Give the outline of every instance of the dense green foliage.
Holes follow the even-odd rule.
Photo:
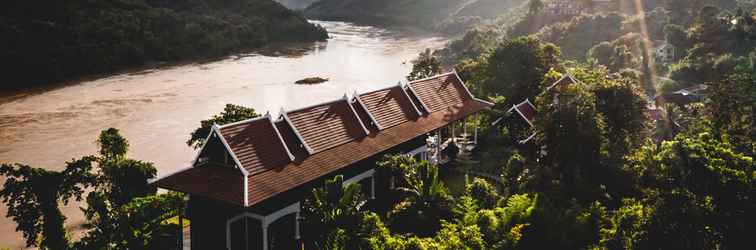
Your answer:
[[[434,23],[444,19],[463,2],[459,0],[380,0],[321,0],[311,5],[305,10],[305,14],[309,17],[326,20],[342,20],[360,23],[375,24],[398,25],[406,25],[411,24],[416,27],[433,27]]]
[[[392,188],[383,199],[368,200],[357,184],[344,185],[343,176],[336,176],[314,191],[304,203],[303,239],[306,246],[321,249],[738,249],[748,245],[754,228],[756,176],[753,109],[756,98],[756,50],[753,14],[756,6],[730,0],[647,0],[644,15],[588,13],[551,25],[541,0],[532,0],[523,19],[509,27],[507,36],[496,30],[475,30],[436,54],[426,50],[415,64],[413,79],[438,72],[438,62],[454,64],[464,81],[479,97],[491,99],[496,105],[473,121],[476,125],[498,123],[484,129],[471,157],[479,164],[438,166],[403,155],[389,155],[378,162],[377,179],[390,180]],[[9,178],[0,194],[29,244],[54,249],[69,248],[58,203],[80,198],[83,188],[94,187],[87,199],[88,234],[73,246],[78,249],[135,249],[162,248],[155,235],[172,230],[161,223],[184,207],[180,194],[157,195],[145,182],[156,174],[152,164],[125,158],[129,143],[114,129],[104,130],[99,139],[100,155],[71,161],[62,172],[37,169],[22,165],[1,165],[0,173]],[[672,78],[663,80],[676,88],[703,82],[707,88],[703,99],[690,104],[672,104],[654,99],[660,86],[654,86],[656,69]],[[187,144],[193,146],[201,145],[213,123],[224,124],[257,116],[254,110],[229,104],[224,112],[202,122]],[[647,40],[663,38],[680,50],[675,59],[652,67]],[[451,195],[439,172],[452,168],[473,175],[483,173],[488,180],[473,177],[460,194]],[[515,124],[516,115],[505,111],[528,97],[537,108],[533,126]],[[576,79],[575,83],[546,88],[567,74]],[[662,107],[664,113],[652,120],[647,106]],[[534,36],[513,36],[535,34],[558,44],[543,42]],[[518,139],[533,134],[532,140],[525,143]],[[561,60],[561,45],[568,60]]]
[[[606,14],[601,14],[577,16],[568,22],[559,23],[547,26],[540,31],[537,35],[541,40],[556,44],[560,47],[565,59],[578,59],[583,60],[586,53],[593,45],[605,41],[610,41],[615,39],[620,36],[620,30],[616,28],[619,27],[624,19],[621,15],[616,13]]]
[[[409,167],[404,169],[403,176],[405,186],[396,188],[403,193],[404,199],[394,208],[389,217],[396,231],[403,232],[413,232],[418,235],[423,236],[430,236],[440,228],[442,219],[448,219],[452,216],[450,212],[451,198],[444,184],[440,179],[437,166],[431,164],[426,161],[416,162],[413,157],[409,162]]]
[[[277,0],[275,1],[280,3],[284,6],[290,9],[295,10],[303,10],[307,7],[313,3],[319,1],[317,0]]]
[[[498,17],[503,13],[508,12],[515,6],[522,4],[525,0],[321,0],[310,5],[304,12],[306,16],[317,19],[347,21],[366,24],[396,26],[407,26],[439,31],[451,35],[456,35],[471,27],[490,22]]]
[[[504,97],[510,104],[538,94],[545,88],[540,85],[544,76],[549,70],[558,66],[557,61],[560,55],[560,50],[552,44],[544,43],[533,37],[519,37],[511,40],[505,40],[491,52],[481,57],[475,62],[468,64],[459,64],[458,71],[464,76],[470,76],[467,81],[476,92],[483,93],[490,96],[499,95]]]
[[[81,200],[84,189],[92,185],[94,177],[90,172],[94,160],[91,156],[67,162],[64,171],[52,171],[20,164],[4,164],[0,166],[0,174],[7,178],[0,193],[4,203],[8,205],[7,217],[12,217],[17,224],[16,230],[22,232],[28,246],[36,246],[46,249],[66,249],[69,245],[69,240],[65,232],[64,226],[65,216],[60,212],[59,203],[67,204],[71,199]]]
[[[412,61],[413,66],[412,70],[408,76],[407,75],[407,80],[411,81],[425,78],[436,75],[441,73],[441,66],[439,61],[437,57],[433,55],[430,49],[426,49],[425,51],[420,53],[418,57]]]
[[[100,147],[98,156],[87,156],[68,162],[66,168],[60,172],[31,167],[19,164],[3,164],[0,168],[0,173],[8,178],[0,194],[9,209],[7,216],[14,218],[18,225],[17,230],[23,232],[27,246],[37,246],[43,249],[147,249],[166,248],[165,242],[161,242],[159,236],[166,233],[175,234],[178,229],[162,222],[176,215],[184,205],[183,195],[173,193],[156,195],[156,189],[148,184],[148,180],[155,177],[157,170],[151,163],[126,158],[129,145],[127,140],[121,136],[117,129],[111,128],[103,131],[96,142]],[[67,204],[71,198],[81,202],[85,189],[91,189],[85,198],[87,206],[82,208],[87,220],[84,226],[87,230],[85,236],[77,242],[71,242],[64,228],[65,217],[60,210],[60,203]]]
[[[475,119],[475,124],[499,123],[485,129],[472,156],[479,163],[468,166],[448,165],[472,175],[497,170],[501,177],[496,185],[475,177],[461,195],[452,197],[451,217],[441,221],[434,234],[421,229],[396,228],[395,221],[372,214],[360,223],[374,235],[364,240],[371,243],[366,249],[738,249],[748,245],[747,236],[754,230],[752,221],[756,194],[753,133],[756,92],[756,47],[753,37],[753,12],[738,11],[733,15],[694,1],[680,9],[668,10],[670,1],[647,1],[654,9],[640,17],[623,14],[591,14],[578,16],[567,22],[540,29],[539,36],[566,47],[560,48],[531,37],[509,38],[492,30],[474,30],[436,53],[445,65],[453,64],[472,91],[495,102],[493,110],[484,112],[484,118]],[[704,98],[689,105],[668,104],[654,99],[660,86],[657,79],[671,91],[697,83],[707,86]],[[519,115],[504,111],[527,97],[534,102],[537,110],[534,126],[518,126]],[[665,39],[679,50],[671,63],[649,58],[649,39]],[[411,173],[413,160],[390,157],[378,167],[393,166],[387,174]],[[568,72],[578,82],[545,90]],[[652,119],[649,106],[659,105],[663,112]],[[530,16],[537,16],[542,7],[534,3]],[[518,140],[532,134],[536,135],[526,144],[520,144]],[[568,61],[562,60],[560,51],[565,51]],[[397,205],[392,212],[407,208]],[[660,78],[668,72],[672,79]]]
[[[186,143],[187,145],[196,149],[201,148],[204,144],[206,139],[210,134],[213,125],[222,125],[240,121],[261,116],[256,113],[254,109],[238,105],[230,104],[226,104],[223,111],[220,114],[214,115],[209,119],[200,121],[200,126],[190,134],[190,139]]]
[[[358,225],[359,215],[358,209],[363,204],[364,200],[360,192],[360,184],[351,183],[345,186],[343,176],[340,175],[326,181],[323,187],[314,189],[311,197],[306,200],[303,206],[304,210],[302,214],[304,218],[304,238],[314,249],[342,249],[355,241],[349,232],[355,231]]]
[[[90,74],[107,72],[150,63],[222,56],[236,51],[258,47],[274,42],[324,40],[327,36],[325,30],[309,23],[303,18],[272,0],[199,0],[177,1],[151,0],[111,0],[103,1],[81,0],[58,1],[40,0],[23,1],[15,0],[0,10],[0,44],[0,54],[6,62],[4,80],[0,87],[18,88]]]

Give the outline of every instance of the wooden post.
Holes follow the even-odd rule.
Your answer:
[[[454,142],[455,134],[455,123],[457,122],[452,122],[451,127],[451,134],[452,142]]]
[[[479,121],[479,115],[477,112],[475,116],[474,131],[474,142],[477,146],[478,136],[478,127],[480,122]]]
[[[468,117],[464,117],[466,118],[463,118],[462,123],[463,121],[463,136],[466,136],[467,134],[467,123]]]
[[[182,250],[184,246],[183,245],[184,234],[183,225],[183,221],[182,210],[183,209],[179,208],[178,217],[179,224],[178,245],[180,250]]]

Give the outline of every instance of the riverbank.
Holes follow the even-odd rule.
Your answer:
[[[237,54],[216,61],[167,66],[70,83],[18,97],[0,104],[0,162],[17,162],[59,171],[66,160],[98,152],[93,142],[100,131],[109,127],[117,127],[131,144],[129,158],[153,162],[158,169],[158,176],[163,176],[188,166],[196,152],[185,144],[191,131],[199,125],[199,121],[221,111],[227,102],[255,108],[260,114],[270,110],[274,115],[281,108],[292,109],[342,97],[346,93],[363,92],[394,85],[411,71],[411,64],[407,63],[427,48],[437,49],[447,42],[445,38],[408,34],[376,27],[355,25],[350,23],[312,21],[327,29],[331,35],[328,41],[300,45],[307,50],[293,55],[281,55],[288,51],[301,51],[300,48],[285,48]],[[14,231],[16,223],[4,216],[8,209],[4,205],[0,207],[0,248],[23,249],[21,234]],[[66,227],[76,229],[83,220],[78,203],[72,202],[62,210],[68,218]],[[331,79],[327,84],[309,85],[295,85],[294,81],[314,75]]]
[[[259,55],[277,57],[298,57],[303,56],[317,47],[322,47],[326,41],[319,41],[317,42],[280,42],[257,48],[241,49],[235,53],[227,55],[193,59],[189,59],[167,62],[154,62],[136,66],[131,66],[126,68],[104,73],[96,73],[79,76],[68,79],[39,85],[25,86],[16,86],[16,88],[0,88],[0,105],[34,95],[78,84],[97,80],[113,76],[124,75],[143,75],[162,70],[166,70],[178,67],[191,66],[198,66],[224,60],[239,60],[246,57],[259,56]]]
[[[72,0],[53,4],[40,4],[35,1],[25,1],[0,9],[0,37],[4,37],[0,44],[3,59],[13,63],[4,66],[4,81],[0,82],[0,89],[19,89],[33,85],[44,85],[93,74],[110,74],[119,70],[153,63],[203,59],[234,54],[245,49],[256,48],[280,42],[303,42],[324,41],[328,37],[326,29],[309,22],[298,14],[271,0],[248,1],[244,0],[235,0],[208,2],[202,1],[99,1]]]

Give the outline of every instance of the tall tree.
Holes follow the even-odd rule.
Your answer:
[[[134,228],[123,219],[132,217],[124,207],[136,198],[149,196],[156,193],[156,188],[148,184],[148,180],[156,176],[157,171],[152,163],[130,159],[126,156],[129,147],[128,140],[121,136],[118,129],[112,128],[102,131],[96,143],[100,146],[100,154],[98,158],[98,168],[95,189],[87,195],[87,206],[83,210],[88,221],[85,225],[90,230],[79,248],[105,248],[116,247],[129,241]],[[130,249],[135,247],[132,243]],[[146,245],[150,242],[142,242]]]
[[[558,91],[551,91],[537,99],[538,114],[535,120],[536,134],[536,143],[542,146],[543,152],[540,157],[538,171],[542,182],[539,186],[542,191],[558,191],[563,192],[563,196],[577,198],[584,201],[591,200],[603,195],[598,187],[601,181],[602,159],[606,159],[606,137],[605,139],[606,124],[597,109],[595,95],[582,85],[574,84]],[[558,186],[550,186],[557,182]]]
[[[187,145],[196,149],[200,148],[204,145],[206,137],[211,133],[211,129],[214,124],[222,125],[253,118],[261,116],[256,113],[254,109],[238,105],[230,104],[226,104],[225,108],[220,114],[214,115],[209,119],[203,120],[200,123],[200,127],[196,129],[191,133],[190,138],[186,143]]]
[[[412,70],[408,76],[407,75],[407,80],[411,81],[426,78],[441,73],[441,64],[439,59],[433,53],[430,49],[426,49],[426,50],[420,53],[418,57],[412,61],[413,66]]]
[[[526,98],[533,97],[540,93],[542,89],[539,85],[543,79],[544,74],[554,67],[560,54],[559,49],[551,44],[541,43],[538,39],[531,37],[519,37],[514,39],[506,40],[487,58],[488,62],[486,71],[487,79],[484,83],[484,91],[489,95],[502,95],[511,103],[518,103]]]
[[[0,166],[0,174],[8,178],[0,192],[0,196],[8,207],[7,217],[12,217],[17,224],[16,230],[23,233],[27,246],[31,247],[35,246],[44,249],[69,249],[69,241],[64,228],[65,216],[60,212],[59,203],[67,204],[72,198],[80,202],[83,191],[93,184],[95,178],[90,172],[95,157],[84,157],[80,159],[67,162],[64,170],[59,172],[40,168],[33,168],[27,165],[17,164],[4,164]]]
[[[646,115],[647,99],[639,85],[639,79],[619,74],[609,74],[601,70],[585,70],[577,69],[572,72],[577,77],[582,79],[582,83],[590,87],[590,91],[594,93],[596,100],[596,108],[606,126],[606,136],[609,156],[613,159],[619,161],[634,148],[642,144],[647,135],[648,121]]]

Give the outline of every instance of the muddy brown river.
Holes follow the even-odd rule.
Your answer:
[[[275,116],[281,108],[292,109],[341,97],[346,93],[366,91],[397,84],[411,69],[410,61],[423,49],[441,47],[446,39],[338,22],[317,22],[326,27],[332,38],[325,42],[258,54],[235,55],[218,61],[185,65],[111,76],[57,88],[24,93],[23,97],[0,94],[0,162],[7,163],[17,162],[55,170],[62,169],[66,160],[96,153],[95,139],[101,130],[111,127],[117,127],[130,142],[129,157],[155,163],[160,177],[188,166],[196,152],[185,144],[191,131],[199,125],[199,121],[221,111],[227,102],[255,108],[261,114],[269,110]],[[5,216],[8,207],[1,205],[0,210],[0,248],[19,249],[25,247],[21,234],[15,231],[15,222]],[[63,209],[67,217],[67,227],[73,231],[83,221],[78,204],[72,203]],[[313,76],[328,78],[327,82],[315,85],[295,85],[294,81]]]

